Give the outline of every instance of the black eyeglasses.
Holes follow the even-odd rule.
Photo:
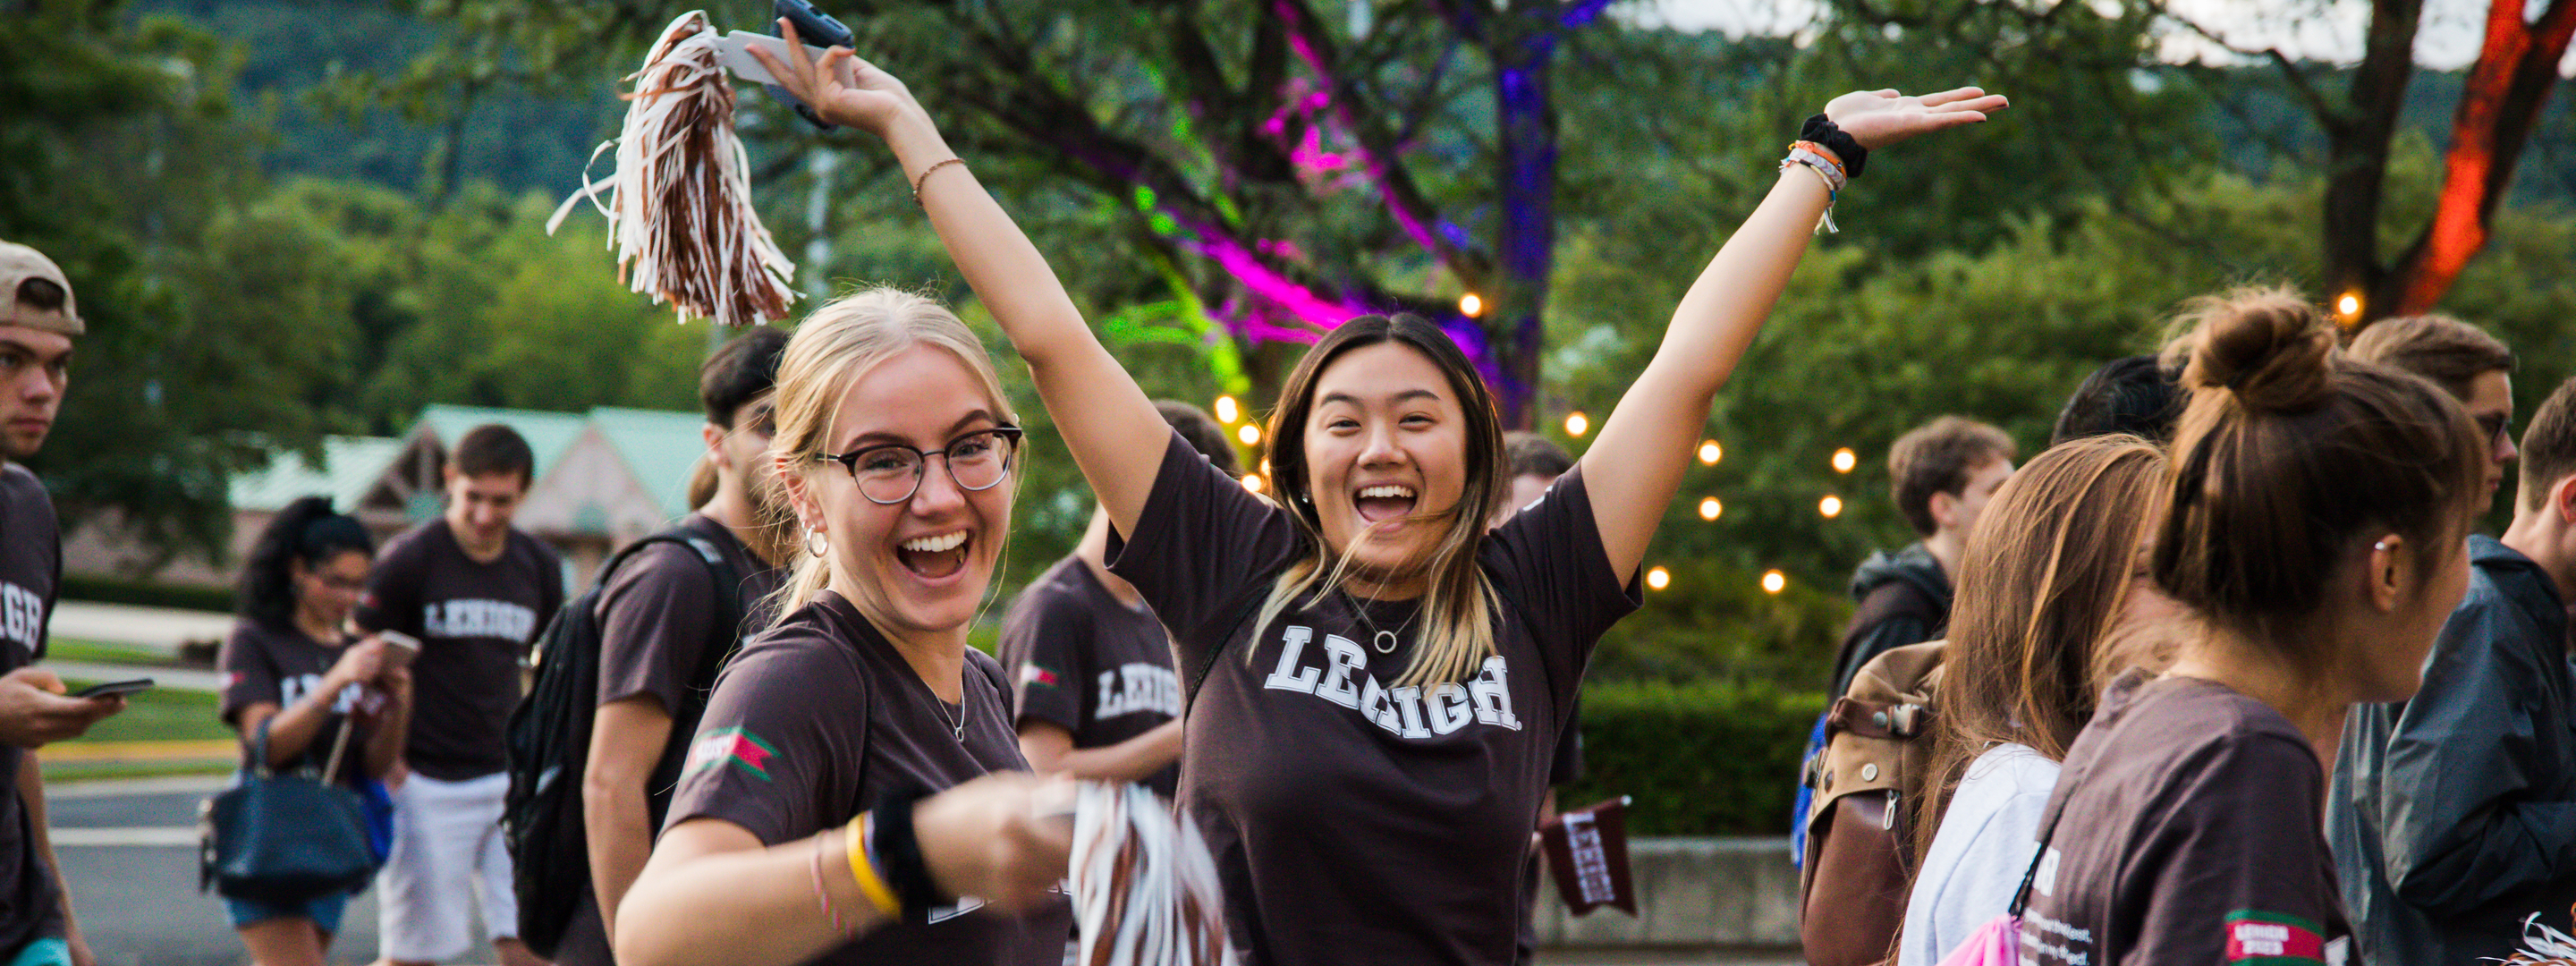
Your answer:
[[[863,496],[880,505],[902,504],[912,498],[924,476],[929,456],[942,456],[953,481],[964,491],[987,491],[1006,479],[1024,431],[1019,427],[1001,426],[960,436],[940,450],[922,450],[905,444],[881,444],[841,454],[818,454],[817,459],[840,463],[849,471]]]
[[[2509,417],[2502,414],[2489,414],[2477,417],[2475,421],[2486,437],[2489,447],[2500,447],[2508,438],[2511,426]]]

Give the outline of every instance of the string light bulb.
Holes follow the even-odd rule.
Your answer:
[[[2347,292],[2338,299],[2336,307],[2339,314],[2349,321],[2358,317],[2362,308],[2362,300],[2357,292]]]
[[[1261,432],[1258,426],[1247,423],[1237,429],[1237,437],[1245,446],[1254,446],[1259,444],[1261,439]]]
[[[1665,567],[1657,566],[1650,569],[1647,573],[1645,579],[1648,589],[1660,591],[1668,587],[1671,581],[1671,574]]]
[[[1564,423],[1565,430],[1568,435],[1574,437],[1582,437],[1591,426],[1587,415],[1578,410],[1568,414]]]
[[[1846,447],[1835,450],[1831,458],[1831,466],[1838,473],[1850,473],[1856,467],[1857,459],[1855,451],[1850,448]]]
[[[1240,482],[1247,491],[1257,494],[1262,493],[1266,485],[1263,477],[1257,473],[1243,475]]]
[[[1459,311],[1468,318],[1479,318],[1484,313],[1485,303],[1477,293],[1470,292],[1461,296],[1458,303]]]
[[[1766,572],[1761,578],[1761,587],[1766,593],[1775,594],[1781,593],[1786,588],[1786,577],[1782,571],[1774,569]]]
[[[1721,446],[1716,440],[1704,440],[1697,448],[1697,458],[1705,465],[1714,465],[1721,461],[1723,453]]]
[[[1214,405],[1214,413],[1221,423],[1230,425],[1237,421],[1240,414],[1237,401],[1230,395],[1219,396]]]
[[[1698,514],[1705,521],[1715,521],[1723,514],[1723,504],[1717,497],[1709,496],[1702,499],[1698,506]]]
[[[1822,516],[1829,519],[1838,517],[1843,509],[1843,501],[1836,495],[1827,495],[1819,502],[1819,511]]]

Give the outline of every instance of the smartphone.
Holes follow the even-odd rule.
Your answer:
[[[91,698],[122,696],[140,692],[154,687],[155,683],[152,678],[139,678],[130,680],[97,684],[74,693],[71,697],[84,699]]]
[[[387,669],[407,668],[421,651],[421,641],[403,632],[388,629],[377,632],[376,636],[386,644],[384,663]]]
[[[854,35],[846,25],[820,10],[809,0],[774,0],[775,18],[784,18],[794,25],[801,43],[814,47],[827,49],[834,46],[854,47]],[[836,126],[825,121],[809,106],[778,85],[770,84],[767,89],[771,95],[784,103],[819,130],[829,130]],[[772,23],[772,34],[783,37],[783,29]]]

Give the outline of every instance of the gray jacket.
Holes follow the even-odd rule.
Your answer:
[[[2362,961],[2380,966],[2471,964],[2509,956],[2522,946],[2522,919],[2534,913],[2563,930],[2576,895],[2576,729],[2576,671],[2570,668],[2566,611],[2551,577],[2534,562],[2490,537],[2470,537],[2472,572],[2466,597],[2447,621],[2426,661],[2422,689],[2407,703],[2353,706],[2344,728],[2326,826]]]

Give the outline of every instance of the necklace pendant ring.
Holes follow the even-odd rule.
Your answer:
[[[1397,646],[1400,640],[1393,631],[1377,630],[1371,644],[1378,654],[1390,654]]]

